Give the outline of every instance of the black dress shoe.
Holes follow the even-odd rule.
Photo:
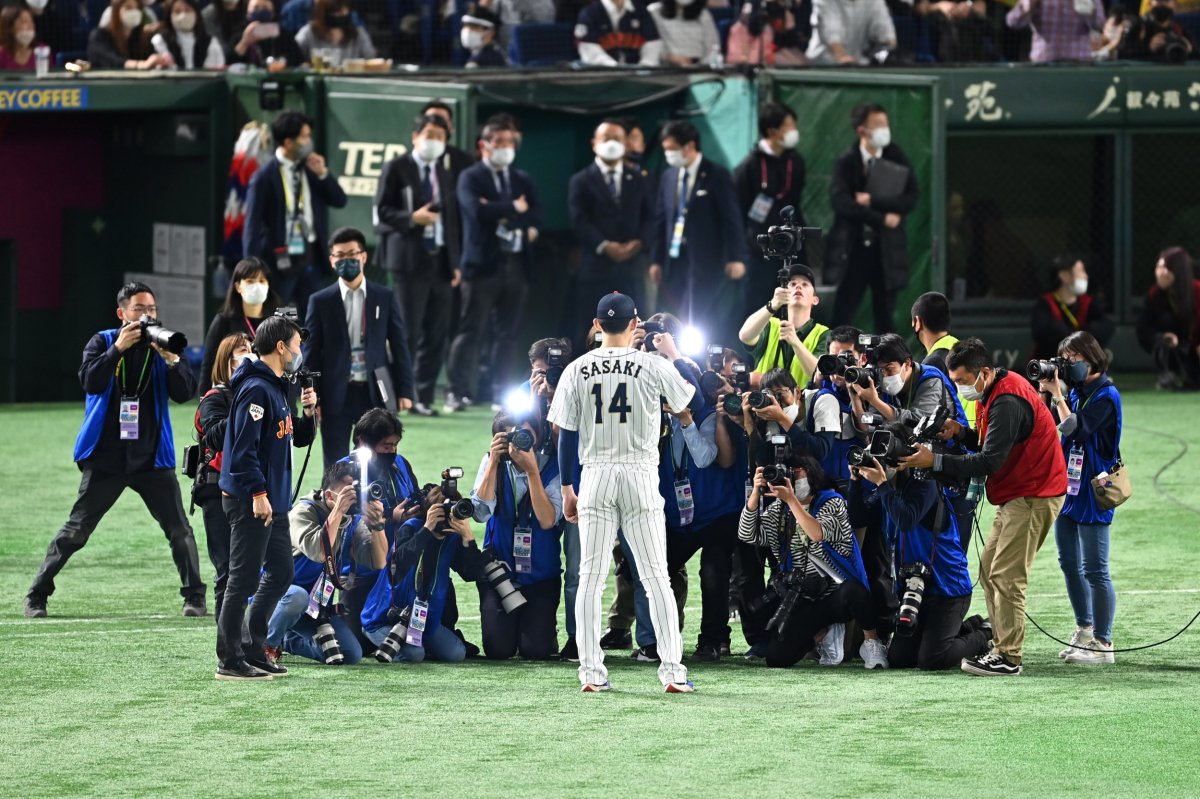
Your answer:
[[[244,661],[243,661],[232,667],[219,666],[215,674],[216,680],[241,681],[268,681],[272,680],[272,675],[256,668]]]
[[[24,615],[28,618],[43,618],[47,617],[47,601],[45,597],[31,595],[26,597],[24,608]]]
[[[264,672],[273,677],[281,677],[285,676],[289,673],[286,667],[278,663],[274,662],[268,656],[262,659],[248,658],[244,662],[254,669]]]
[[[579,662],[579,656],[576,642],[574,638],[569,638],[559,653],[560,660],[570,662]]]
[[[600,640],[600,645],[602,649],[628,649],[632,647],[632,637],[629,630],[610,629],[604,633]]]
[[[183,617],[202,617],[207,615],[206,599],[202,596],[188,598],[184,603],[182,613]]]

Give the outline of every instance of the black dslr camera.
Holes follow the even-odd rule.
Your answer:
[[[721,373],[724,367],[724,347],[718,344],[708,346],[706,369],[700,376],[700,386],[702,394],[707,398],[716,394],[722,387]]]
[[[1066,375],[1069,369],[1069,362],[1060,357],[1055,357],[1048,360],[1039,360],[1035,359],[1028,362],[1026,369],[1026,375],[1029,380],[1036,382],[1044,380],[1052,380],[1059,376]]]
[[[442,481],[440,488],[443,499],[442,505],[446,512],[448,519],[466,520],[472,518],[474,514],[474,503],[469,499],[463,498],[459,491],[457,481],[463,477],[464,472],[461,467],[450,467],[442,471]],[[433,489],[440,487],[432,484],[426,484],[419,490],[419,501],[422,508],[427,512],[431,506],[430,496]],[[442,529],[446,529],[444,521]],[[436,534],[443,530],[435,530]]]
[[[858,358],[850,351],[845,351],[836,355],[828,354],[821,356],[817,361],[818,372],[827,377],[843,377],[848,369],[858,367]]]
[[[143,315],[138,324],[142,332],[144,340],[178,356],[186,349],[188,344],[186,336],[182,333],[165,328],[157,319]]]
[[[723,408],[728,415],[737,417],[741,415],[742,394],[749,391],[749,373],[746,365],[742,363],[734,363],[731,368],[733,373],[732,385],[734,389],[734,393],[726,395],[723,400]]]
[[[509,430],[506,434],[506,442],[510,444],[520,451],[527,452],[531,451],[534,445],[534,435],[524,427],[518,426]]]
[[[933,415],[923,417],[914,423],[899,421],[882,425],[871,433],[867,448],[851,447],[846,455],[850,467],[857,467],[873,459],[882,465],[893,468],[898,466],[901,459],[913,454],[917,444],[925,444],[936,450],[943,450],[943,446],[937,437],[949,415],[948,409],[943,406]],[[929,475],[925,470],[912,470],[912,476],[917,479],[926,479]]]
[[[565,365],[564,362],[564,351],[561,347],[553,346],[548,348],[546,360],[547,366],[545,373],[545,378],[548,385],[552,388],[556,389],[563,374]]]
[[[660,322],[650,321],[641,323],[640,327],[645,331],[645,337],[643,341],[643,350],[646,352],[656,352],[656,346],[654,342],[654,336],[658,334],[666,333],[666,327]]]
[[[275,311],[274,316],[285,318],[292,322],[299,330],[301,341],[302,343],[307,341],[309,337],[309,331],[303,327],[296,306],[285,306]]]
[[[364,491],[361,481],[356,479],[351,484],[355,492],[356,504],[362,505],[369,501],[382,501],[385,495],[384,485],[378,481],[369,483]]]
[[[1174,10],[1165,5],[1155,5],[1142,18],[1144,29],[1143,35],[1147,40],[1161,34],[1163,38],[1163,44],[1158,50],[1151,52],[1153,60],[1174,64],[1182,64],[1187,60],[1189,53],[1188,41],[1176,31]]]
[[[790,259],[799,255],[806,240],[819,240],[822,235],[822,229],[817,227],[802,227],[792,224],[796,212],[794,207],[789,205],[780,210],[780,217],[783,224],[771,226],[766,233],[757,236],[756,241],[766,258],[775,258]],[[786,285],[786,276],[783,280],[783,285]]]
[[[876,351],[881,341],[881,336],[872,334],[860,334],[858,341],[859,350],[865,353],[868,365],[864,366],[852,365],[846,367],[843,376],[848,383],[857,385],[861,388],[868,388],[872,382],[878,387],[883,377],[877,365]]]
[[[763,476],[767,483],[774,485],[780,485],[791,479],[793,452],[786,435],[776,435],[771,437],[770,442],[774,449],[773,463],[764,466]]]

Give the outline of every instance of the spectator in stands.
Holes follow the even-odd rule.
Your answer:
[[[200,394],[204,395],[212,386],[214,359],[218,345],[227,337],[235,333],[248,333],[252,340],[258,325],[262,320],[274,314],[279,304],[278,299],[270,290],[270,273],[268,265],[259,258],[251,256],[239,261],[232,274],[222,310],[215,315],[210,325],[206,338],[200,378]]]
[[[555,0],[480,0],[479,7],[489,9],[498,16],[502,24],[498,26],[497,37],[500,47],[506,52],[512,37],[512,28],[518,25],[540,23],[554,23],[556,16]]]
[[[918,188],[911,164],[902,149],[892,142],[887,112],[879,104],[861,102],[851,111],[850,120],[858,139],[834,163],[829,195],[835,216],[826,251],[826,279],[839,283],[834,309],[834,321],[838,324],[850,323],[857,312],[866,288],[871,288],[875,333],[892,332],[896,292],[907,285],[907,239],[903,224],[904,217],[916,207]]]
[[[747,284],[747,315],[758,308],[764,297],[770,296],[777,285],[778,265],[767,262],[757,241],[757,236],[766,232],[769,227],[781,223],[780,210],[789,206],[795,209],[794,224],[804,225],[801,203],[806,181],[805,159],[795,150],[799,140],[795,110],[781,103],[769,102],[760,107],[758,118],[759,144],[734,170],[734,181],[750,256]]]
[[[720,41],[715,22],[706,7],[708,0],[660,0],[649,5],[647,9],[663,42],[662,64],[684,67],[707,63],[713,54],[720,54]]]
[[[73,30],[77,24],[78,14],[77,6],[66,0],[26,0],[25,5],[33,16],[36,30],[35,42],[48,45],[56,53],[68,51],[75,47]],[[19,8],[21,3],[13,3]]]
[[[247,6],[247,21],[236,43],[232,48],[235,61],[267,69],[274,72],[308,63],[308,59],[301,50],[294,37],[282,31],[275,15],[273,0],[249,0]]]
[[[815,64],[868,64],[868,52],[896,47],[896,32],[885,0],[813,0],[814,31],[807,52],[808,59]]]
[[[369,34],[364,27],[356,25],[352,19],[349,0],[315,0],[312,20],[296,34],[296,41],[308,62],[315,52],[325,51],[327,61],[334,66],[341,65],[346,59],[368,59],[376,57],[376,51]]]
[[[1105,347],[1115,329],[1093,294],[1088,293],[1089,283],[1085,262],[1074,255],[1063,255],[1052,259],[1049,277],[1049,291],[1039,297],[1032,308],[1033,358],[1044,359],[1056,357],[1061,341],[1073,332],[1087,331],[1099,341],[1101,347]]]
[[[991,28],[986,0],[918,0],[913,7],[913,15],[927,18],[932,36],[932,51],[941,63],[960,63],[986,61],[991,58],[989,50]]]
[[[1195,56],[1195,45],[1175,18],[1176,0],[1153,0],[1149,10],[1141,16],[1131,21],[1129,29],[1122,41],[1119,51],[1120,58],[1171,63],[1180,63]]]
[[[1194,277],[1191,259],[1187,251],[1179,247],[1172,247],[1161,253],[1154,272],[1155,283],[1149,290],[1137,324],[1137,335],[1141,347],[1153,356],[1159,387],[1166,389],[1200,389],[1200,281]]]
[[[661,63],[662,43],[653,19],[645,9],[634,4],[633,0],[595,0],[580,12],[574,33],[581,61],[588,66],[615,66],[625,64],[638,64],[642,66],[657,66]]]
[[[87,59],[95,69],[119,69],[144,70],[169,67],[173,65],[172,57],[153,52],[146,29],[146,19],[141,0],[112,0],[107,26],[102,25],[90,33],[87,50]]]
[[[23,5],[14,4],[4,7],[0,14],[0,70],[12,70],[33,71],[36,65],[33,49],[37,40],[35,20],[31,11]]]
[[[1120,4],[1114,4],[1109,10],[1104,26],[1099,39],[1093,41],[1093,58],[1098,61],[1118,58],[1121,47],[1133,23],[1133,19]]]
[[[1029,59],[1034,62],[1069,61],[1090,61],[1092,57],[1091,32],[1102,32],[1105,22],[1104,5],[1096,0],[1019,0],[1006,16],[1007,26],[1014,29],[1032,28],[1032,46]]]
[[[219,69],[225,66],[224,51],[219,41],[209,35],[204,27],[199,25],[199,10],[196,0],[169,0],[166,4],[166,21],[161,30],[152,37],[152,45],[158,54],[170,56],[177,67],[183,69]]]
[[[227,63],[235,60],[233,50],[234,46],[241,38],[247,23],[247,3],[243,0],[215,0],[204,7],[200,15],[205,29],[210,37],[217,40],[225,50]]]
[[[753,64],[773,66],[802,66],[808,63],[805,53],[810,37],[810,29],[797,4],[792,0],[750,0],[742,4],[738,18],[730,28],[726,48],[726,64]]]
[[[298,111],[283,111],[272,123],[272,138],[276,145],[274,157],[265,161],[251,179],[247,190],[243,248],[246,255],[258,257],[272,267],[271,285],[284,303],[294,303],[298,309],[306,308],[308,295],[323,282],[326,272],[327,209],[345,207],[348,198],[322,156],[313,151],[312,120]]]
[[[462,46],[469,54],[465,67],[469,68],[488,67],[507,67],[509,62],[507,57],[497,42],[497,37],[502,24],[500,19],[494,12],[482,7],[475,7],[462,16],[460,37]]]

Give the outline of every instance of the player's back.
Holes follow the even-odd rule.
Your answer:
[[[676,410],[683,408],[691,398],[692,386],[680,377],[673,366],[663,358],[630,348],[599,348],[581,356],[565,371],[557,389],[550,420],[567,428],[578,430],[580,441],[580,461],[583,465],[600,464],[640,464],[657,465],[663,398]]]

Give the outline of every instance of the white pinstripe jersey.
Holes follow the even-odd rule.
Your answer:
[[[580,463],[585,464],[640,464],[657,465],[662,403],[664,399],[671,409],[678,412],[687,406],[695,390],[692,384],[682,378],[672,363],[662,357],[627,348],[599,348],[583,355],[567,367],[557,387],[548,418],[550,422],[566,430],[578,431],[580,439]]]

